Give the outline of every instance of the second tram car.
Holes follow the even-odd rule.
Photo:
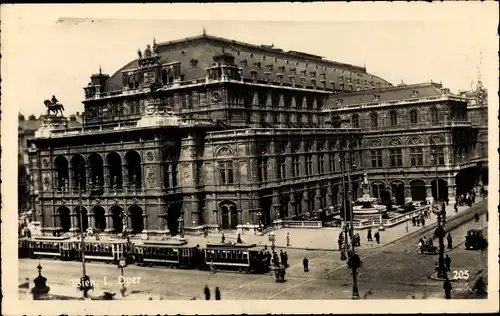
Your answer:
[[[255,244],[207,244],[207,248],[204,251],[204,255],[205,267],[210,269],[235,270],[242,272],[257,273],[265,273],[269,271],[265,254],[262,249],[258,248]]]
[[[186,268],[197,268],[199,265],[199,257],[200,251],[198,246],[177,245],[159,241],[145,241],[140,244],[136,244],[134,247],[135,259],[136,264],[140,265],[177,267]]]

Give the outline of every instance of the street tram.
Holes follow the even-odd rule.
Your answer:
[[[21,237],[19,237],[18,242],[18,258],[27,258],[31,256],[31,249],[30,244],[31,242],[29,238]]]
[[[198,246],[188,246],[180,244],[175,244],[159,241],[143,241],[142,244],[136,244],[134,247],[135,260],[136,264],[144,266],[162,266],[186,268],[198,268],[199,256],[200,251]]]
[[[48,237],[44,236],[37,236],[32,238],[30,242],[31,251],[30,252],[30,257],[35,258],[41,257],[59,259],[61,256],[61,244],[65,242],[69,242],[71,237],[65,236],[56,237],[52,236]]]
[[[120,259],[124,259],[128,262],[133,262],[133,247],[129,241],[119,239],[121,240],[85,240],[85,259],[88,261],[102,261],[108,263],[117,263]],[[75,241],[73,244],[75,248],[75,258],[81,260],[81,241]]]
[[[266,257],[263,251],[254,244],[207,244],[207,246],[204,250],[205,268],[211,269],[234,270],[250,273],[264,273],[269,271],[269,267],[267,265]]]

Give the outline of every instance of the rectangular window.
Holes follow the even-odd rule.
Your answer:
[[[177,187],[177,179],[178,169],[178,165],[176,164],[172,164],[172,187]]]
[[[444,150],[443,148],[439,148],[437,151],[437,156],[438,164],[442,165],[445,164],[444,155]]]
[[[329,164],[330,172],[335,172],[335,160],[336,158],[334,153],[331,153],[329,157]]]
[[[286,158],[284,157],[279,157],[278,160],[278,170],[277,178],[281,180],[286,178]]]
[[[222,161],[218,163],[219,169],[220,180],[220,184],[224,185],[233,184],[234,182],[234,175],[233,162],[231,161]]]
[[[313,159],[312,155],[306,155],[306,175],[312,175],[313,173]]]
[[[294,155],[296,156],[293,156],[293,177],[299,177],[300,175],[300,160],[298,155]]]
[[[402,166],[402,152],[400,148],[392,148],[394,149],[390,149],[390,157],[391,167],[397,167]]]
[[[423,165],[423,155],[422,148],[414,147],[412,148],[410,148],[410,162],[411,166],[419,166]]]
[[[318,170],[319,174],[323,174],[325,172],[324,163],[324,156],[323,154],[319,154],[318,161]]]
[[[371,153],[371,164],[372,168],[377,168],[382,167],[382,150],[372,150]]]
[[[268,162],[267,158],[261,158],[259,161],[259,170],[258,174],[259,182],[263,182],[267,181],[267,170]]]

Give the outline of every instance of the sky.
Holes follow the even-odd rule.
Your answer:
[[[2,55],[8,62],[2,62],[2,77],[14,88],[7,90],[9,105],[25,115],[46,113],[43,101],[54,94],[66,108],[66,114],[83,111],[83,88],[89,81],[90,76],[101,68],[104,73],[112,74],[125,64],[134,59],[138,48],[142,50],[155,39],[160,42],[201,35],[204,28],[208,34],[254,44],[273,44],[279,48],[306,52],[322,56],[327,59],[366,67],[368,72],[394,83],[441,82],[455,92],[468,89],[477,79],[479,70],[485,81],[497,52],[495,7],[484,4],[455,5],[451,3],[435,4],[409,4],[319,3],[315,4],[290,4],[198,5],[194,4],[174,5],[79,5],[10,6],[2,7]]]

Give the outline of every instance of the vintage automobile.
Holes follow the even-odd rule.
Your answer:
[[[438,247],[432,245],[426,244],[425,244],[421,246],[421,253],[425,254],[429,254],[434,255],[438,253]]]
[[[476,229],[472,229],[467,232],[465,244],[466,249],[476,250],[478,249],[482,249],[487,247],[487,242],[483,235],[483,234],[482,230]]]

